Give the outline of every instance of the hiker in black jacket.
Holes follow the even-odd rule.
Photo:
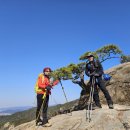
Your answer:
[[[85,72],[88,77],[90,77],[90,81],[92,84],[92,80],[93,76],[95,79],[95,83],[94,88],[98,86],[100,88],[104,95],[107,101],[107,103],[110,109],[113,109],[113,102],[109,93],[105,86],[104,81],[102,79],[102,75],[104,72],[103,73],[103,68],[99,60],[95,60],[94,57],[94,55],[90,54],[88,54],[87,58],[89,62],[86,64]],[[94,96],[93,94],[94,100],[95,102],[97,107],[101,108],[101,106],[98,93],[97,89],[94,89]]]

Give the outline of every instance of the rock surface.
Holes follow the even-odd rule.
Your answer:
[[[122,64],[121,64],[106,71],[104,72],[110,74],[112,77],[110,81],[111,82],[106,83],[106,86],[109,92],[112,97],[114,103],[117,104],[117,103],[119,104],[130,105],[130,62]],[[106,103],[106,101],[102,92],[100,92],[100,96],[103,103]]]
[[[129,130],[130,128],[130,106],[118,105],[114,105],[114,109],[108,109],[108,106],[104,104],[102,109],[97,109],[92,111],[92,122],[86,121],[86,110],[76,111],[72,112],[72,117],[70,114],[66,114],[58,115],[50,119],[49,122],[53,125],[50,127],[41,127],[43,126],[36,127],[35,125],[35,121],[30,121],[32,122],[25,123],[14,128],[10,128],[9,130]]]

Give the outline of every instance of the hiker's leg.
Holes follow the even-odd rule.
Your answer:
[[[97,79],[98,81],[98,85],[101,90],[103,93],[107,101],[108,105],[111,104],[113,104],[111,97],[107,89],[106,88],[104,81],[103,82],[102,77],[98,77]]]
[[[42,98],[43,95],[41,94],[37,94],[37,104],[36,117],[36,122],[37,122],[41,121],[40,116],[40,111],[42,104],[43,101]]]
[[[95,83],[94,88],[94,93],[93,97],[96,105],[97,107],[101,108],[101,106],[99,96],[98,87],[97,83]],[[95,80],[95,82],[96,82],[96,81]]]
[[[48,122],[47,113],[49,100],[49,95],[47,95],[44,102],[43,107],[42,115],[43,119],[43,124],[47,123]]]

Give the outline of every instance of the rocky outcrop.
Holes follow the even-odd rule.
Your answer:
[[[129,130],[130,128],[130,106],[116,105],[114,105],[115,109],[108,109],[107,105],[103,105],[103,108],[101,109],[97,109],[92,112],[92,121],[90,122],[86,120],[86,110],[76,111],[72,112],[72,115],[68,114],[66,114],[58,115],[50,119],[49,122],[53,125],[50,127],[41,127],[43,126],[36,127],[35,125],[35,121],[29,122],[13,128],[8,129],[11,130]]]
[[[106,86],[109,92],[112,97],[114,103],[129,105],[130,105],[130,62],[122,64],[121,64],[106,71],[104,72],[110,74],[112,77],[110,81],[106,83]],[[104,96],[102,93],[103,92],[100,92],[100,96],[103,103],[106,103]]]

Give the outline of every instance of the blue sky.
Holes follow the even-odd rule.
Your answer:
[[[87,51],[93,51],[107,44],[113,43],[120,47],[121,51],[122,49],[125,54],[130,54],[130,12],[130,0],[106,0],[108,1],[100,0],[38,0],[0,0],[0,107],[25,106],[32,106],[36,105],[35,93],[34,92],[34,87],[38,74],[42,72],[43,68],[49,65],[53,70],[67,65],[71,63],[76,63],[80,62],[79,57]],[[63,84],[69,100],[71,100],[79,98],[80,92],[80,87],[71,83],[71,81],[64,81]],[[64,103],[65,101],[60,85],[57,85],[52,91],[52,100],[50,97],[50,104],[55,104],[53,99],[55,99],[57,103]],[[119,64],[119,60],[111,60],[111,62],[107,62],[103,63],[104,69],[107,69],[115,65]]]

